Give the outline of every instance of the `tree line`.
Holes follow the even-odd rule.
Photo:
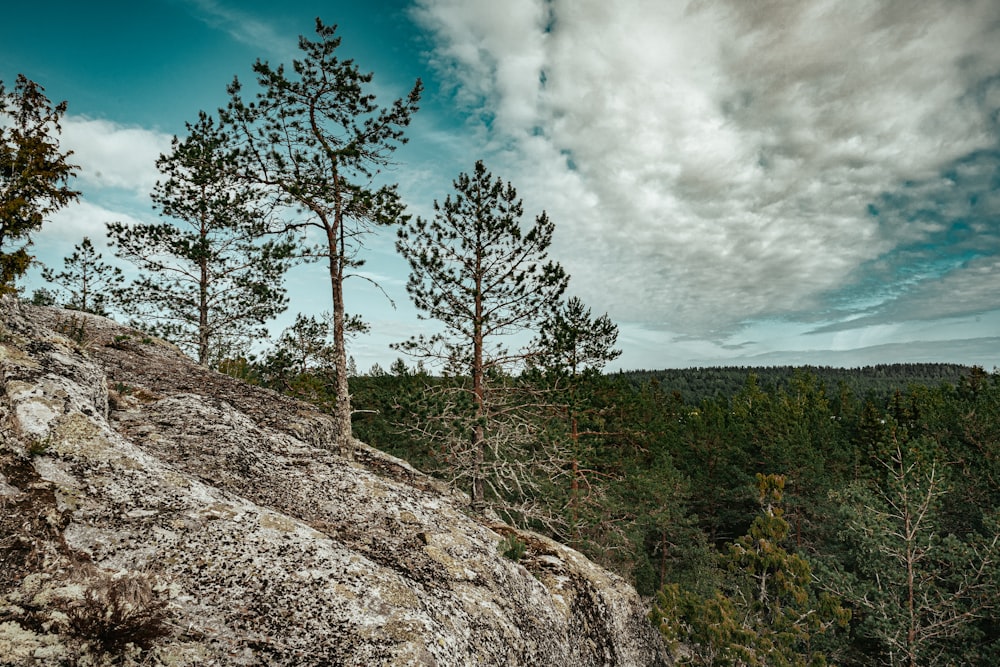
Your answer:
[[[528,222],[516,190],[477,161],[427,219],[409,217],[394,185],[378,185],[418,106],[423,86],[418,79],[407,95],[382,106],[369,91],[373,76],[335,55],[340,43],[334,28],[317,20],[315,38],[300,37],[301,58],[288,67],[257,61],[252,95],[234,78],[226,107],[211,115],[201,111],[156,163],[163,177],[151,193],[160,223],[106,225],[111,249],[139,271],[130,284],[84,238],[58,271],[42,273],[54,290],[38,290],[32,299],[98,313],[121,312],[135,324],[175,342],[201,364],[314,402],[330,412],[341,426],[335,448],[350,456],[355,435],[467,491],[473,509],[548,533],[631,579],[651,603],[651,615],[684,665],[995,664],[1000,628],[996,614],[1000,525],[1000,378],[981,369],[925,368],[920,381],[877,391],[821,368],[774,374],[713,369],[602,374],[603,365],[616,357],[617,326],[568,294],[569,276],[548,254],[555,225],[543,211]],[[47,217],[80,196],[69,185],[77,170],[56,140],[67,103],[51,104],[38,85],[20,76],[13,90],[0,92],[0,290],[10,292],[31,264],[30,241]],[[348,311],[344,284],[363,266],[366,237],[383,225],[396,229],[396,249],[411,267],[407,291],[422,317],[437,324],[437,334],[410,337],[395,346],[407,359],[362,375],[352,368],[347,343],[367,326]],[[323,317],[300,315],[264,355],[252,357],[247,347],[288,304],[282,276],[296,262],[319,262],[330,284],[331,312]],[[885,381],[888,367],[875,367],[873,376]]]
[[[845,387],[855,395],[885,401],[897,390],[912,384],[936,385],[945,382],[956,384],[971,371],[970,367],[958,364],[940,363],[895,363],[870,365],[856,368],[839,368],[822,366],[704,367],[676,369],[619,371],[619,375],[636,386],[656,381],[679,393],[684,402],[696,404],[703,399],[731,395],[741,388],[749,374],[754,374],[761,385],[770,391],[779,388],[788,389],[797,375],[805,371],[829,387]]]

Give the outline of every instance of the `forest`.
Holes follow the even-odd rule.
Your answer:
[[[550,534],[628,579],[650,602],[650,617],[674,648],[680,665],[865,665],[1000,664],[1000,460],[1000,373],[943,363],[859,368],[711,368],[603,373],[606,363],[617,357],[617,325],[569,295],[570,277],[548,254],[555,224],[543,211],[528,221],[514,186],[493,175],[480,159],[434,207],[433,219],[410,218],[394,186],[376,182],[420,103],[420,80],[406,96],[381,107],[367,90],[373,76],[336,57],[336,29],[317,20],[315,39],[301,38],[302,59],[291,70],[258,61],[249,91],[236,78],[228,85],[229,104],[215,114],[201,112],[157,163],[163,178],[151,194],[160,223],[107,223],[109,248],[138,275],[131,282],[84,237],[59,272],[49,267],[31,301],[116,317],[173,342],[202,365],[314,403],[330,413],[341,426],[334,448],[351,457],[354,437],[395,455],[469,494],[469,511]],[[31,237],[50,215],[80,197],[69,185],[77,170],[56,140],[66,103],[52,105],[39,85],[20,76],[10,92],[0,86],[0,293],[12,293],[32,262]],[[354,369],[347,344],[368,326],[347,312],[344,284],[362,266],[367,236],[388,227],[411,271],[407,291],[422,318],[436,322],[439,332],[398,341],[401,357],[388,368]],[[287,307],[283,273],[295,263],[313,263],[330,288],[329,316],[303,315],[271,341],[266,324]],[[509,544],[506,553],[517,560],[525,545]]]
[[[806,369],[734,369],[717,375],[743,374],[743,385],[730,393],[712,386],[701,399],[688,402],[676,388],[696,383],[704,369],[667,371],[677,384],[659,379],[660,373],[588,374],[578,379],[573,402],[553,400],[539,410],[539,394],[560,395],[557,379],[550,377],[519,378],[547,458],[561,451],[561,467],[536,466],[528,498],[511,498],[513,506],[528,509],[511,517],[551,534],[627,578],[654,601],[654,616],[672,641],[691,647],[687,664],[830,664],[859,665],[996,664],[1000,656],[997,598],[1000,523],[1000,375],[975,367],[898,365],[877,377],[866,369],[837,370],[835,384]],[[436,475],[450,476],[448,454],[407,425],[420,416],[426,388],[444,381],[395,365],[395,373],[354,377],[351,386],[359,408],[354,427],[359,437]]]

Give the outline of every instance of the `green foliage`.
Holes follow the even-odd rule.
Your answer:
[[[26,272],[32,259],[27,250],[31,243],[31,234],[39,229],[47,217],[75,200],[80,193],[69,188],[68,182],[75,174],[76,166],[67,162],[71,152],[60,153],[57,137],[61,130],[59,122],[68,107],[65,101],[52,106],[40,85],[19,74],[12,92],[7,92],[0,81],[0,294],[13,292],[15,280]]]
[[[57,303],[57,295],[53,292],[45,288],[38,288],[33,291],[30,301],[31,305],[42,306],[55,306]]]
[[[956,384],[971,371],[969,367],[956,364],[924,363],[882,364],[851,369],[808,366],[801,367],[783,366],[753,368],[743,367],[708,367],[660,370],[656,371],[638,370],[619,372],[619,377],[638,387],[654,381],[677,392],[687,404],[697,405],[703,401],[725,399],[738,392],[745,385],[748,375],[753,374],[765,391],[787,389],[796,375],[808,375],[827,388],[831,396],[844,392],[852,398],[867,399],[880,404],[890,398],[896,391],[905,390],[911,385],[937,386],[945,383]]]
[[[598,372],[610,361],[620,356],[621,352],[615,348],[619,329],[606,314],[596,318],[592,317],[591,312],[578,297],[573,297],[558,306],[541,326],[535,346],[537,351],[530,360],[533,365],[558,374],[567,374],[573,378],[585,372]]]
[[[981,623],[997,600],[1000,556],[1000,527],[997,512],[985,518],[980,531],[957,535],[943,518],[945,500],[950,491],[945,466],[938,464],[938,446],[924,437],[905,442],[885,443],[878,462],[883,466],[872,481],[858,481],[838,494],[852,573],[841,581],[844,596],[861,612],[860,634],[877,642],[880,658],[890,665],[922,665],[971,660],[971,648],[982,641]]]
[[[262,192],[232,175],[234,150],[230,136],[202,111],[196,124],[187,124],[188,135],[184,140],[173,138],[171,154],[161,156],[156,164],[167,179],[157,183],[151,198],[169,222],[129,225],[118,222],[108,224],[108,233],[117,256],[134,264],[143,273],[117,296],[123,310],[133,318],[133,324],[173,342],[203,365],[213,364],[246,348],[252,340],[266,335],[264,324],[285,309],[287,301],[282,282],[292,248],[288,240],[261,241],[270,208]]]
[[[241,356],[236,356],[223,359],[217,364],[217,370],[222,373],[241,380],[251,384],[264,384],[261,378],[259,368],[252,358]]]
[[[522,228],[523,205],[512,185],[492,176],[481,160],[477,162],[472,175],[462,173],[454,182],[456,194],[447,196],[443,204],[435,201],[433,221],[417,218],[398,229],[397,249],[411,266],[407,289],[422,318],[435,319],[445,331],[429,336],[417,336],[395,346],[413,356],[443,368],[446,374],[469,378],[469,382],[439,395],[434,423],[425,430],[448,448],[458,468],[466,477],[474,506],[481,508],[486,503],[488,486],[498,495],[523,495],[525,460],[508,466],[519,455],[529,454],[530,422],[514,408],[521,398],[512,395],[509,374],[525,361],[525,354],[509,350],[507,343],[511,335],[535,329],[565,291],[568,277],[560,266],[547,258],[555,227],[543,211],[525,233]]]
[[[816,638],[838,626],[846,627],[851,614],[828,596],[816,597],[811,589],[811,568],[806,559],[780,546],[789,532],[781,506],[785,479],[781,476],[757,474],[757,489],[761,510],[746,535],[736,540],[720,558],[723,575],[723,588],[703,597],[675,586],[668,586],[660,593],[654,617],[669,642],[686,646],[689,652],[680,663],[703,665],[784,665],[827,665],[826,656],[816,648]]]
[[[527,544],[514,533],[510,533],[499,543],[498,550],[503,556],[513,561],[518,562],[526,556],[527,548]]]
[[[69,299],[63,303],[66,308],[106,316],[114,294],[119,290],[125,278],[119,268],[110,266],[102,261],[102,254],[96,251],[89,237],[84,237],[81,243],[76,245],[72,254],[63,260],[64,270],[58,273],[47,268],[42,270],[42,276],[47,282],[57,284],[69,292]]]
[[[84,345],[87,340],[87,335],[86,322],[85,318],[73,315],[68,318],[58,320],[54,328],[54,330],[62,334],[74,342],[78,345]]]
[[[492,176],[481,160],[477,162],[472,175],[462,173],[454,183],[456,194],[447,196],[443,204],[434,201],[435,218],[431,221],[418,218],[399,228],[396,248],[407,261],[412,271],[406,288],[422,317],[439,321],[446,331],[435,335],[414,337],[396,346],[415,357],[444,368],[448,374],[470,374],[474,384],[480,384],[491,371],[510,372],[525,358],[505,345],[508,336],[524,331],[534,331],[555,307],[569,280],[560,265],[547,259],[555,226],[543,211],[525,234],[522,230],[523,205],[512,185]]]
[[[46,438],[42,439],[35,439],[30,442],[27,448],[27,453],[32,457],[44,455],[48,450],[52,443],[50,438]]]

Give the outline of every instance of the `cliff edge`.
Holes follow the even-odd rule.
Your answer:
[[[0,665],[122,664],[167,665],[493,665],[654,666],[670,662],[637,594],[627,583],[568,548],[539,535],[469,516],[464,498],[397,459],[358,443],[351,459],[325,447],[336,425],[307,405],[197,366],[169,344],[97,316],[32,306],[0,298]],[[527,545],[524,557],[516,561],[503,556],[499,544],[510,535]]]

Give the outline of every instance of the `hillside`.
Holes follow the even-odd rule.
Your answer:
[[[309,406],[199,367],[167,344],[101,318],[56,309],[32,308],[8,299],[0,301],[0,650],[6,664],[531,665],[661,665],[669,662],[637,594],[625,581],[548,538],[468,515],[466,499],[400,461],[357,442],[353,453],[326,450],[333,423]],[[523,556],[504,557],[503,539],[524,549]]]

